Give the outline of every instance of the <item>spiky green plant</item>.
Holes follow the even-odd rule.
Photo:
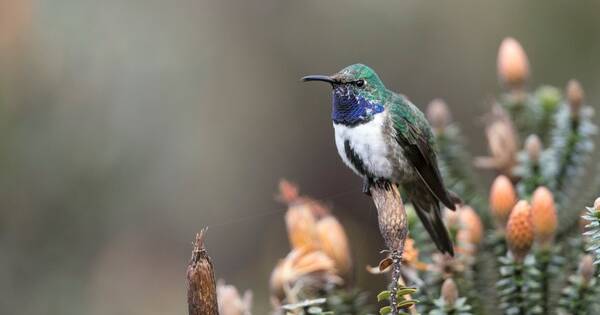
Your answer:
[[[511,254],[501,258],[499,262],[501,279],[498,281],[497,285],[501,302],[500,307],[506,314],[543,314],[543,308],[541,304],[542,296],[542,287],[540,281],[542,276],[540,271],[536,267],[536,262],[533,255],[527,256],[524,261],[517,261]]]
[[[358,289],[354,288],[349,290],[340,289],[329,292],[327,296],[326,308],[337,315],[366,315],[374,313],[374,307],[369,304],[369,293]]]
[[[595,314],[599,312],[597,297],[598,294],[596,269],[591,256],[587,255],[582,257],[579,268],[573,275],[569,276],[567,286],[562,290],[557,314],[561,315],[574,314]]]
[[[466,297],[459,297],[458,289],[453,279],[450,278],[445,280],[442,286],[441,292],[441,296],[437,299],[433,301],[434,307],[431,311],[428,312],[429,315],[471,315],[472,307],[469,305]]]
[[[595,202],[593,207],[587,207],[585,215],[582,218],[588,222],[585,227],[586,230],[583,235],[585,236],[585,243],[587,243],[587,247],[586,250],[590,252],[594,255],[595,259],[594,263],[599,265],[600,261],[600,198]]]
[[[512,178],[517,190],[519,199],[529,200],[538,187],[545,186],[550,189],[556,203],[559,224],[553,241],[536,243],[533,249],[522,259],[516,259],[507,252],[506,233],[501,226],[494,225],[487,212],[487,206],[483,205],[477,207],[487,230],[487,236],[477,252],[464,254],[460,251],[453,261],[461,261],[464,256],[472,256],[475,263],[460,265],[464,268],[446,269],[442,275],[438,273],[441,268],[435,268],[436,262],[427,260],[434,268],[419,273],[423,284],[420,311],[441,313],[441,300],[434,298],[439,292],[442,277],[454,276],[460,287],[466,288],[465,303],[477,305],[478,299],[483,299],[482,307],[471,307],[474,314],[548,314],[574,311],[568,305],[589,303],[589,296],[600,297],[594,290],[581,291],[581,282],[576,275],[567,277],[575,268],[572,262],[562,257],[580,257],[586,248],[596,255],[596,259],[600,259],[600,215],[591,207],[584,218],[589,222],[584,236],[575,232],[580,210],[590,200],[582,199],[585,183],[581,174],[589,169],[588,164],[594,148],[594,137],[597,128],[594,123],[592,107],[583,103],[583,93],[578,83],[574,93],[570,82],[565,96],[556,88],[545,85],[530,93],[523,85],[524,78],[504,82],[509,89],[498,98],[499,107],[505,110],[508,115],[508,121],[498,113],[487,122],[500,124],[486,130],[492,155],[478,165],[487,167]],[[465,199],[476,204],[485,197],[477,194],[477,181],[465,160],[464,143],[455,122],[449,121],[449,113],[445,120],[429,114],[436,135],[443,174],[454,189],[466,195]],[[525,142],[523,149],[509,152],[516,144]],[[600,195],[598,184],[590,187],[594,195]],[[418,226],[411,228],[411,233],[419,233]],[[423,246],[419,237],[414,237],[418,246]],[[468,294],[469,288],[475,288],[475,295]],[[450,227],[451,234],[456,238],[457,232]],[[560,290],[567,285],[574,289]],[[470,271],[475,277],[465,277]],[[567,293],[579,292],[582,296]],[[493,288],[489,283],[498,283]]]
[[[590,196],[598,197],[600,193],[600,176],[582,176],[594,172],[600,172],[600,166],[590,167],[590,158],[594,152],[597,128],[593,118],[593,107],[585,103],[581,86],[575,81],[570,81],[565,93],[556,87],[542,86],[530,91],[525,84],[528,74],[528,60],[516,40],[508,39],[502,44],[498,59],[507,58],[515,60],[499,60],[499,73],[504,90],[496,99],[486,122],[486,134],[491,155],[471,161],[458,122],[451,119],[449,107],[440,100],[433,101],[427,114],[434,131],[442,176],[451,189],[463,197],[465,204],[474,208],[480,221],[473,223],[473,217],[466,216],[462,206],[454,213],[446,213],[446,222],[455,245],[456,256],[452,258],[438,254],[411,209],[411,205],[406,205],[409,234],[418,250],[421,268],[408,264],[402,264],[402,279],[409,287],[400,286],[397,301],[401,314],[503,314],[518,315],[541,314],[600,314],[600,290],[596,288],[598,271],[578,260],[593,259],[600,264],[600,199],[582,216],[587,223],[585,233],[578,226],[582,209],[590,203]],[[322,291],[327,300],[318,305],[320,312],[326,309],[337,314],[362,314],[354,305],[365,297],[352,291],[329,295]],[[510,190],[510,194],[491,196],[501,205],[484,203],[489,198],[473,166],[484,167],[495,173]],[[516,203],[513,183],[521,205],[532,201],[532,210],[511,212],[522,214],[511,223],[510,209]],[[393,313],[389,303],[392,293],[386,289],[377,296],[378,301],[387,303],[380,310],[380,314]],[[444,294],[443,286],[449,278],[461,296]],[[550,197],[539,205],[533,204],[541,185]],[[587,178],[597,178],[589,183]],[[505,48],[512,52],[502,53]]]

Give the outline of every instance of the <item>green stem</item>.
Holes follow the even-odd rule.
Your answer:
[[[550,251],[547,249],[542,249],[539,256],[539,265],[540,265],[539,269],[541,272],[542,277],[541,278],[542,303],[543,314],[547,314],[549,307],[549,276],[548,278],[549,273],[548,268],[550,264]]]
[[[390,292],[390,299],[392,310],[392,315],[399,315],[397,294],[398,290],[398,283],[400,279],[401,263],[401,254],[396,250],[392,250],[391,256],[393,263],[392,268],[392,282]]]
[[[586,314],[585,303],[584,299],[587,293],[588,286],[581,284],[578,289],[578,298],[579,298],[575,306],[575,310],[574,314]]]
[[[524,279],[523,278],[523,266],[524,268],[523,262],[517,262],[515,265],[515,274],[514,274],[516,286],[517,287],[516,292],[517,293],[515,302],[517,305],[519,309],[519,314],[524,315],[526,314],[525,303],[524,295],[525,295],[523,283]]]
[[[569,136],[565,154],[563,158],[557,178],[556,190],[560,191],[564,182],[563,180],[569,165],[571,164],[575,147],[579,139],[579,135],[578,131],[579,125],[579,120],[575,118],[572,118],[571,123],[571,132]]]

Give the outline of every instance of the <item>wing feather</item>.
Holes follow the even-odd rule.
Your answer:
[[[403,149],[405,156],[411,165],[416,169],[417,173],[430,192],[448,208],[454,210],[455,206],[444,185],[438,167],[436,155],[432,147],[430,140],[431,134],[424,134],[415,124],[410,122],[407,118],[397,113],[397,111],[392,111],[395,124],[404,124],[407,128],[403,128],[404,132],[396,132],[396,139]]]

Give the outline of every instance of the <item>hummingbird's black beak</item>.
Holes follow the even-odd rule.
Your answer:
[[[308,75],[310,76],[306,76],[301,79],[303,82],[314,81],[318,81],[327,82],[331,84],[337,83],[336,82],[332,77],[324,75]]]

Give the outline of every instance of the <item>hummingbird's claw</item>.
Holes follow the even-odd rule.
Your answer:
[[[370,197],[371,195],[370,189],[372,182],[372,181],[370,178],[366,177],[363,178],[362,192],[366,194],[366,195]]]

